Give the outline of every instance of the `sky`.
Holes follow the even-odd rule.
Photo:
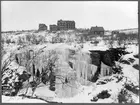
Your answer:
[[[2,31],[23,30],[39,29],[38,28],[39,23],[43,23],[47,25],[49,27],[50,24],[57,24],[57,20],[63,19],[64,20],[74,20],[76,23],[76,28],[89,28],[92,26],[103,26],[105,30],[123,29],[132,28],[137,28],[138,26],[138,2],[136,1],[1,1],[1,25]]]

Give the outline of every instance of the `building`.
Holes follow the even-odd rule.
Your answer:
[[[50,31],[57,31],[58,29],[57,25],[54,24],[49,26],[50,27]]]
[[[112,34],[119,34],[119,31],[112,31]]]
[[[58,30],[71,30],[75,29],[75,21],[70,21],[58,20],[57,23]]]
[[[103,27],[99,27],[95,26],[97,27],[91,27],[90,32],[89,33],[93,35],[104,35],[104,31],[105,32]]]
[[[42,31],[47,30],[47,26],[44,24],[39,24],[39,27],[38,31]]]

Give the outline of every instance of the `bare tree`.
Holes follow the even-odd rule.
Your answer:
[[[112,34],[108,42],[109,46],[109,48],[113,48],[114,40],[114,34]]]
[[[5,60],[2,60],[2,65],[1,65],[1,72],[3,74],[6,70],[9,70],[7,68],[11,64],[12,61],[14,61],[14,55],[15,55],[15,52],[10,53],[10,55]],[[3,56],[2,56],[3,57]],[[2,59],[3,59],[3,58]]]

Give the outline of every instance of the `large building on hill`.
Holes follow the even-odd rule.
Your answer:
[[[91,27],[90,30],[89,34],[96,35],[104,35],[105,30],[104,29],[103,27],[99,27],[95,26],[96,27]]]
[[[57,31],[58,29],[57,25],[53,24],[48,27],[50,27],[50,31]]]
[[[75,21],[71,21],[67,20],[68,21],[64,20],[58,20],[57,22],[57,26],[58,30],[71,30],[75,29]]]
[[[43,31],[47,30],[47,26],[44,24],[39,24],[39,28],[38,31]]]

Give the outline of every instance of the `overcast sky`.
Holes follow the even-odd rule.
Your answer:
[[[76,27],[79,28],[89,28],[92,26],[102,26],[106,29],[104,30],[113,29],[138,28],[138,2],[136,1],[128,1],[126,2],[118,1],[71,1],[1,1],[1,9],[2,27],[2,31],[19,30],[23,30],[38,29],[38,24],[40,23],[44,23],[48,26],[51,24],[56,24],[58,19],[69,20],[74,20],[76,23]]]

